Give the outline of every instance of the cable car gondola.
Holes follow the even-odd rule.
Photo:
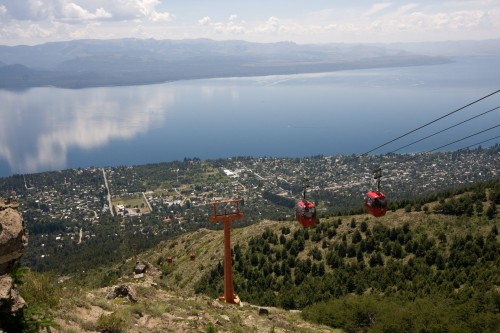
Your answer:
[[[377,191],[370,191],[366,194],[364,203],[365,211],[375,217],[380,217],[385,215],[387,211],[387,201],[386,197],[384,193],[380,192],[380,179],[382,176],[381,168],[378,168],[373,171],[374,173],[374,179],[377,179]]]
[[[296,218],[299,223],[304,227],[311,227],[316,225],[317,221],[316,213],[316,209],[314,203],[306,200],[306,188],[308,187],[306,178],[303,181],[303,199],[296,204],[295,209]]]

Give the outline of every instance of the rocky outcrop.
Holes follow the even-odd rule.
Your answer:
[[[0,199],[0,331],[2,328],[2,322],[7,322],[14,318],[25,305],[25,302],[21,296],[10,274],[15,263],[19,261],[27,246],[28,242],[28,237],[24,221],[21,215],[18,211],[18,203],[14,201]]]
[[[144,261],[139,259],[140,260],[137,260],[135,265],[134,268],[134,273],[136,274],[140,274],[145,273],[148,268],[149,268],[149,264],[148,263]]]
[[[150,276],[155,277],[160,277],[162,273],[150,263],[142,259],[138,259],[135,265],[133,270],[134,276],[134,278],[139,279],[140,277],[140,279],[144,278],[146,273]]]
[[[121,285],[113,288],[113,290],[108,293],[106,297],[108,299],[113,299],[117,297],[127,298],[128,299],[132,302],[137,302],[137,296],[134,288],[130,285]]]
[[[12,279],[9,275],[2,275],[0,278],[0,311],[7,310],[6,312],[10,313],[14,315],[21,309],[26,305],[25,301],[20,295]]]
[[[10,272],[15,262],[17,262],[23,254],[28,244],[28,236],[24,221],[21,215],[18,211],[18,203],[14,201],[0,199],[0,276]]]

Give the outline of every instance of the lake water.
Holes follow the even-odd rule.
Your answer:
[[[500,60],[497,56],[476,58],[458,58],[454,63],[432,66],[363,70],[318,74],[183,81],[143,86],[93,88],[74,90],[47,87],[18,91],[0,90],[0,177],[23,173],[30,173],[78,167],[132,165],[178,160],[188,157],[211,159],[235,156],[256,156],[299,157],[321,154],[361,154],[415,128],[500,89]],[[405,152],[426,151],[500,124],[500,111],[496,110],[458,127],[400,151]],[[392,151],[406,144],[500,105],[500,93],[493,96],[405,138],[374,152],[378,154]],[[500,135],[500,126],[482,134],[443,149],[454,150]],[[496,139],[482,145],[487,146],[500,142]]]

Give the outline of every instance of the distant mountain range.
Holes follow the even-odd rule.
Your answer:
[[[290,42],[268,43],[253,43],[242,41],[217,41],[205,39],[184,40],[118,39],[116,40],[78,40],[63,42],[55,42],[32,46],[0,46],[0,88],[23,88],[41,86],[52,86],[70,88],[79,88],[97,86],[132,85],[191,79],[309,73],[371,68],[429,65],[450,62],[453,56],[470,54],[500,54],[500,40],[409,44],[342,44],[300,45]]]

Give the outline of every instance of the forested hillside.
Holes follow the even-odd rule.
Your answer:
[[[405,208],[377,219],[362,215],[338,218],[324,218],[315,228],[307,229],[280,224],[277,228],[267,227],[262,233],[234,246],[233,251],[235,289],[242,300],[257,304],[302,310],[305,318],[350,332],[366,331],[375,332],[400,332],[415,331],[438,332],[454,331],[471,332],[495,332],[500,324],[500,300],[499,285],[500,267],[497,207],[500,202],[499,182],[492,182],[490,187],[478,186],[463,194],[440,198],[439,202],[429,203],[415,213],[410,203]],[[223,266],[221,263],[201,279],[195,290],[215,297],[223,292]]]

